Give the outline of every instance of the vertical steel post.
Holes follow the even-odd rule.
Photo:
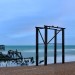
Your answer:
[[[38,66],[38,27],[36,27],[36,66]]]
[[[65,55],[64,47],[65,48],[64,46],[65,44],[64,37],[64,28],[62,28],[62,63],[64,63]]]
[[[47,65],[47,26],[43,26],[45,27],[45,46],[44,57],[44,62],[45,60],[44,65]]]
[[[56,52],[57,48],[57,29],[55,29],[54,34],[55,35],[54,42],[54,64],[56,64],[56,63],[57,59],[56,61],[57,55],[57,50]]]

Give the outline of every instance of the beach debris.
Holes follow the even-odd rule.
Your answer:
[[[10,56],[12,58],[18,58],[22,59],[23,57],[20,51],[19,53],[16,48],[16,51],[10,50],[8,52],[8,56]]]
[[[23,58],[23,62],[22,60],[21,66],[27,65],[25,66],[29,65],[29,63],[33,64],[34,62],[34,58],[33,57],[29,57],[27,58]]]
[[[4,53],[0,52],[0,62],[5,62],[6,64],[6,68],[10,62],[14,63],[15,65],[15,62],[18,66],[18,64],[22,66],[26,65],[27,67],[29,64],[29,63],[33,64],[34,62],[34,58],[32,57],[23,58],[22,54],[20,53],[22,52],[18,52],[17,48],[16,51],[12,50],[10,50],[6,53],[8,54],[2,54]]]
[[[40,65],[43,61],[44,63],[44,60],[40,60],[39,63]]]

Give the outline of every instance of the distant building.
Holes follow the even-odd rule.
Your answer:
[[[0,45],[0,50],[5,50],[5,45]]]

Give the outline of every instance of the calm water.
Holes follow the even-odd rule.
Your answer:
[[[25,57],[30,57],[31,56],[32,58],[32,55],[35,59],[35,55],[36,49],[34,48],[37,48],[33,45],[28,45],[30,46],[5,46],[5,51],[3,52],[7,52],[9,50],[16,50],[16,49],[21,52],[23,53],[21,54]],[[75,45],[65,45],[65,55],[75,55]],[[54,46],[52,45],[48,45],[48,57],[51,57],[49,56],[53,57],[54,53]],[[39,45],[39,57],[43,57],[44,53],[44,46],[43,45]],[[57,48],[57,56],[61,56],[61,50],[62,52],[61,47],[62,49],[61,45],[58,45]]]
[[[34,57],[34,61],[35,60],[36,54],[35,55],[36,51],[36,47],[33,45],[30,45],[26,46],[5,46],[5,50],[1,52],[4,52],[2,53],[7,54],[8,50],[14,50],[15,52],[16,49],[21,52],[24,58],[29,57]],[[75,61],[75,45],[65,45],[65,62],[74,61]],[[48,45],[48,60],[47,61],[49,64],[54,62],[54,46],[52,45]],[[61,60],[62,53],[61,55],[62,49],[61,45],[58,45],[57,48],[57,62],[61,62],[62,58]],[[44,46],[43,45],[39,45],[39,61],[44,59]],[[19,66],[16,64],[11,63],[10,65],[10,63],[7,65],[11,67],[12,66]],[[6,66],[4,62],[2,62],[0,67],[5,67]],[[34,64],[35,64],[35,63],[34,62]]]

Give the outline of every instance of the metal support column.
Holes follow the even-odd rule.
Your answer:
[[[36,27],[36,66],[38,66],[38,27]]]
[[[47,65],[47,26],[45,26],[45,46],[44,57],[44,62],[45,60],[44,65]]]
[[[56,26],[58,27],[52,26],[46,26],[46,25],[43,27],[36,27],[36,66],[38,66],[39,62],[38,64],[39,56],[39,51],[38,53],[39,45],[39,32],[40,34],[40,35],[44,43],[44,65],[47,65],[47,46],[49,42],[50,43],[54,38],[54,64],[58,63],[57,62],[57,35],[61,30],[62,32],[62,63],[66,62],[65,61],[65,40],[64,35],[65,31],[64,33],[65,28],[63,28]],[[48,42],[48,35],[47,37],[48,33],[47,30],[49,29],[54,30],[54,35],[50,41]],[[44,40],[42,35],[42,33],[41,35],[40,29],[45,29],[45,33]]]
[[[57,50],[56,52],[57,48],[57,30],[55,28],[55,30],[54,37],[55,35],[54,42],[54,64],[56,64],[57,58],[56,60],[57,56]]]
[[[65,57],[64,59],[65,55],[63,54],[65,54],[64,47],[65,43],[64,38],[64,28],[62,28],[62,63],[64,63],[64,61]]]

